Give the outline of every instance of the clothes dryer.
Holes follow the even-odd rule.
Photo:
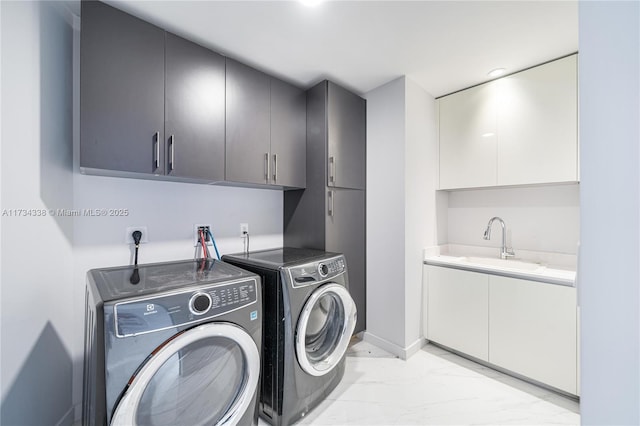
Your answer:
[[[198,260],[89,270],[87,278],[86,299],[83,425],[257,425],[256,407],[259,387],[262,309],[260,278],[254,274],[217,260]]]
[[[348,278],[346,261],[343,255],[307,249],[285,248],[222,256],[223,260],[260,275],[263,285],[263,339],[261,392],[259,410],[260,416],[275,426],[288,425],[304,416],[321,402],[337,385],[342,379],[345,367],[345,354],[355,326],[357,314],[355,304],[348,291]]]

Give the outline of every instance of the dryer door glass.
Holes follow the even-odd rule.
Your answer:
[[[356,315],[355,304],[345,287],[334,283],[330,283],[322,286],[312,293],[308,299],[299,317],[296,336],[296,352],[301,369],[314,376],[324,375],[333,369],[339,363],[343,356],[355,327]]]
[[[155,352],[138,372],[118,405],[113,418],[113,424],[140,425],[203,425],[236,424],[247,410],[255,393],[260,366],[257,347],[249,335],[238,327],[230,324],[214,323],[200,326],[182,333],[168,342]]]

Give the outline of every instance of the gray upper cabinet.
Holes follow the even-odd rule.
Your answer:
[[[223,182],[245,186],[265,186],[292,189],[306,187],[306,92],[243,64],[230,59],[98,1],[82,1],[82,11],[80,97],[80,166],[83,173],[212,183]]]
[[[366,191],[364,187],[365,176],[358,176],[363,189],[342,188],[328,184],[327,154],[330,144],[329,129],[351,127],[359,130],[353,132],[355,138],[366,138],[365,130],[365,101],[355,95],[351,95],[332,83],[322,81],[306,92],[307,135],[306,166],[306,189],[296,191],[286,191],[284,195],[283,240],[284,246],[310,248],[342,253],[346,256],[349,279],[349,291],[357,305],[358,315],[355,334],[366,329]],[[332,152],[348,153],[352,156],[345,168],[349,166],[358,168],[358,173],[365,173],[365,140],[358,140],[358,150],[340,149]],[[339,112],[345,110],[347,102],[339,102],[346,98],[353,102],[352,106],[357,112],[350,115],[351,119],[357,119],[359,123],[333,123],[332,120],[346,118]],[[331,99],[331,95],[336,92],[341,93],[340,97]],[[334,111],[336,104],[340,104],[339,111]],[[342,180],[336,183],[343,185]],[[342,172],[342,177],[348,176]]]
[[[304,188],[306,180],[306,92],[238,62],[227,58],[226,87],[226,181],[257,185],[265,184],[289,188]]]
[[[227,58],[226,63],[226,181],[237,182],[251,184],[268,184],[269,180],[271,167],[270,148],[270,77],[263,73],[243,64]]]
[[[178,177],[195,178],[210,181],[224,181],[225,153],[225,57],[170,33],[166,33],[165,133],[166,163],[167,174]]]
[[[81,104],[80,149],[80,166],[84,168],[153,174],[164,174],[164,148],[163,144],[164,122],[164,49],[165,34],[163,30],[102,3],[92,1],[81,3],[82,25],[80,68],[80,100]]]
[[[331,82],[327,82],[328,114],[328,148],[327,169],[328,185],[333,187],[357,189],[366,189],[366,101],[358,96]]]
[[[272,166],[270,179],[271,183],[286,187],[304,188],[306,184],[306,95],[303,90],[277,79],[271,77],[271,156]]]

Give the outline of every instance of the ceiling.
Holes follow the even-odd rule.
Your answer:
[[[312,8],[295,1],[166,1],[106,0],[109,4],[214,50],[305,88],[327,77],[361,95],[404,74],[436,97],[489,80],[486,73],[495,68],[503,67],[512,72],[578,51],[578,1],[329,1]]]

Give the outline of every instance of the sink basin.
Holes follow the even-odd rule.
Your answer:
[[[506,269],[524,271],[534,271],[542,267],[540,264],[516,260],[495,258],[475,257],[465,257],[460,260],[466,263]]]

